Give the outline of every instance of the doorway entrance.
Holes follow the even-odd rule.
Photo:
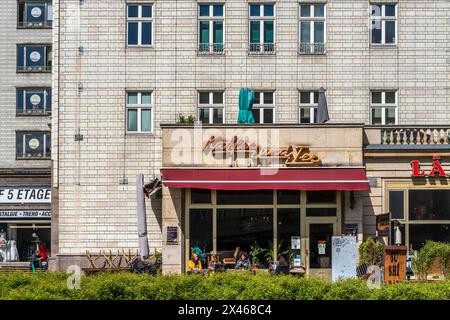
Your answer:
[[[315,277],[327,279],[331,278],[332,257],[331,256],[331,246],[332,236],[338,234],[337,222],[332,220],[324,221],[308,221],[307,226],[308,244],[306,250],[306,254],[308,270],[308,275]]]

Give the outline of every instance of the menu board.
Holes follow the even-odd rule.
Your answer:
[[[384,267],[384,281],[387,283],[393,283],[403,281],[406,279],[406,256],[407,250],[406,246],[385,246]]]
[[[176,226],[167,226],[167,232],[166,243],[169,244],[178,244],[178,227]]]
[[[357,258],[357,253],[356,236],[332,236],[332,276],[333,282],[340,279],[351,278],[356,278]]]

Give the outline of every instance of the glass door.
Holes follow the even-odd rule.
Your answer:
[[[308,244],[306,249],[307,267],[307,272],[309,276],[318,277],[320,278],[331,279],[331,244],[332,236],[336,234],[337,230],[335,221],[309,221],[307,225]]]

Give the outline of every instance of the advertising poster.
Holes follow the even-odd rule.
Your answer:
[[[333,282],[340,279],[351,278],[356,278],[357,258],[357,252],[356,237],[352,236],[332,236],[332,276]]]

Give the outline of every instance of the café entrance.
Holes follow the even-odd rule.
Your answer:
[[[196,189],[185,189],[185,265],[187,266],[193,249],[199,250],[205,254],[217,254],[220,260],[229,264],[229,268],[233,268],[236,250],[246,251],[258,269],[266,269],[281,257],[285,258],[294,267],[304,267],[308,275],[320,277],[331,278],[331,236],[340,235],[342,216],[342,192],[333,190],[315,191],[281,190],[248,190],[244,191]]]

